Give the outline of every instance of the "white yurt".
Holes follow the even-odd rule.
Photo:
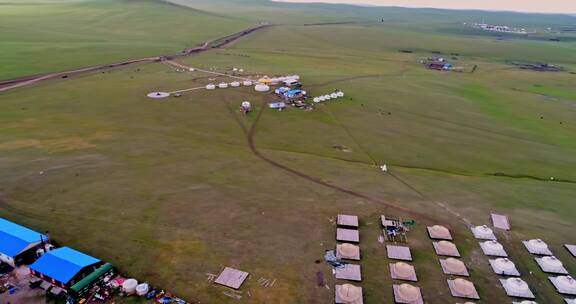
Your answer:
[[[231,87],[240,87],[241,83],[240,85],[240,82],[236,81],[232,82],[230,84]]]
[[[208,84],[207,86],[206,84],[206,89],[209,90],[213,90],[217,87],[213,84]]]
[[[526,282],[519,278],[509,278],[505,280],[505,285],[506,289],[516,294],[523,294],[529,291],[530,291],[528,284]]]
[[[245,80],[243,83],[244,86],[252,86],[253,84],[254,83],[250,80]]]
[[[451,273],[458,274],[466,272],[467,269],[464,263],[460,260],[453,258],[447,258],[444,262],[444,266],[447,271]]]
[[[392,270],[396,277],[402,279],[409,279],[416,275],[415,270],[413,266],[404,262],[398,262],[394,264],[393,265]]]
[[[193,68],[189,68],[190,73],[191,72],[194,72],[196,70]]]
[[[529,240],[527,243],[529,247],[538,250],[544,250],[548,249],[548,245],[540,239],[531,239],[533,240]]]
[[[244,72],[244,69],[238,69],[239,72],[242,73]]]
[[[446,239],[452,239],[451,234],[449,230],[444,226],[440,225],[435,225],[428,228],[430,235],[433,238]]]
[[[139,296],[143,296],[147,294],[148,294],[149,289],[149,285],[147,283],[143,283],[138,285],[137,286],[135,290],[137,295]]]
[[[556,286],[560,289],[565,291],[569,291],[569,293],[576,295],[576,280],[570,276],[560,276],[556,277]]]
[[[241,106],[243,109],[250,110],[251,108],[251,103],[248,101],[243,101],[241,104]]]
[[[319,98],[320,97],[314,97],[313,100],[314,103],[318,103],[321,102]]]
[[[472,228],[473,233],[476,238],[479,239],[488,239],[492,240],[496,239],[496,238],[492,230],[487,226],[485,225],[481,225],[483,226],[477,226]]]
[[[439,241],[437,244],[436,249],[437,247],[437,253],[441,255],[458,255],[458,250],[455,244],[449,241]]]
[[[358,256],[360,255],[360,249],[358,246],[351,244],[347,243],[343,243],[343,244],[337,246],[337,251],[338,255],[342,258],[349,259],[353,259]]]
[[[323,96],[325,100],[331,100],[332,99],[330,95],[325,95]]]
[[[223,83],[218,84],[218,88],[219,88],[223,89],[228,88],[229,84],[228,86],[228,83],[227,83],[221,82]]]
[[[495,272],[500,273],[508,273],[513,272],[517,269],[515,265],[512,261],[507,258],[498,258],[494,260],[493,264]]]
[[[342,91],[340,91],[336,93],[339,95],[337,96],[341,98],[344,97],[344,93]]]
[[[409,284],[401,284],[398,288],[398,295],[400,299],[406,303],[412,303],[412,302],[416,303],[416,301],[420,300],[421,296],[420,290],[416,287],[413,286]]]
[[[164,92],[153,92],[146,95],[148,96],[146,97],[158,99],[159,98],[164,98],[170,96],[170,93]]]
[[[507,257],[508,256],[504,248],[499,242],[491,240],[492,241],[489,241],[481,242],[480,245],[484,253],[485,254],[489,256]]]
[[[333,92],[335,93],[331,93],[330,95],[332,99],[337,99],[339,97],[337,93]]]
[[[122,284],[122,289],[125,293],[129,294],[133,294],[136,292],[136,288],[138,284],[137,280],[133,279],[126,279]]]
[[[263,84],[258,84],[254,87],[255,91],[260,92],[268,92],[270,89],[271,88],[267,85]]]
[[[550,269],[555,268],[563,267],[563,263],[560,260],[553,256],[544,256],[546,257],[542,257],[540,261],[541,261],[542,265]]]
[[[351,304],[362,303],[362,292],[361,288],[350,284],[344,284],[340,286],[339,287],[337,291],[337,295],[341,302],[347,304]]]
[[[455,291],[459,294],[467,297],[472,296],[476,294],[476,290],[473,283],[467,280],[460,278],[458,278],[453,281],[453,287]]]

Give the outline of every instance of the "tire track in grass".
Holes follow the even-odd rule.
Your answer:
[[[258,124],[263,114],[266,110],[265,101],[261,103],[261,109],[255,119],[248,131],[247,140],[248,145],[253,154],[258,158],[274,167],[309,181],[310,182],[347,194],[354,197],[385,206],[387,208],[392,209],[409,214],[414,217],[430,221],[431,222],[437,222],[437,219],[431,216],[414,211],[410,209],[389,203],[379,198],[340,186],[329,183],[321,179],[282,164],[265,155],[258,150],[255,141],[255,136]]]

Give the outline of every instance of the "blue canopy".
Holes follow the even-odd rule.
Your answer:
[[[100,262],[100,260],[80,252],[68,247],[63,247],[48,252],[40,257],[37,261],[30,266],[30,269],[66,284],[77,274],[84,268]]]
[[[4,219],[0,217],[0,253],[13,258],[23,251],[29,246],[42,240],[48,240],[48,237],[42,234]]]

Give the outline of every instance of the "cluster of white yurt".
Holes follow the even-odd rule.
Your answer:
[[[256,90],[254,91],[261,92],[267,92],[271,89],[270,88],[268,85],[262,84],[261,83],[256,85],[255,85],[254,89]]]
[[[126,279],[122,284],[122,289],[125,293],[130,295],[135,293],[137,288],[138,284],[137,280],[133,279]]]
[[[206,84],[206,89],[208,90],[212,90],[216,89],[216,86],[213,84],[208,84],[207,86]]]
[[[343,92],[339,91],[335,91],[337,92],[333,92],[333,93],[320,96],[313,98],[314,103],[318,103],[335,99],[341,98],[345,96]]]

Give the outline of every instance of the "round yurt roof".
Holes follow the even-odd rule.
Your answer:
[[[473,295],[475,292],[475,288],[473,283],[467,280],[459,278],[458,278],[453,281],[453,287],[459,294],[467,296]]]
[[[442,252],[452,252],[457,250],[455,244],[451,242],[447,241],[439,241],[437,247],[438,245],[438,249]]]
[[[331,98],[333,98],[334,99],[339,97],[337,93],[332,93],[330,94]]]
[[[213,84],[208,84],[207,86],[206,84],[206,89],[210,89],[208,90],[212,89],[215,89],[216,86]]]
[[[554,267],[559,267],[563,266],[563,264],[560,260],[553,256],[546,256],[541,258],[541,264],[542,262],[545,266]]]
[[[245,80],[243,83],[244,86],[250,86],[254,83],[250,80]]]
[[[433,225],[435,226],[431,226],[430,229],[431,233],[435,235],[435,236],[444,237],[450,237],[450,233],[448,229],[445,227],[441,225]]]
[[[557,285],[558,285],[563,288],[568,289],[575,289],[576,287],[576,280],[575,280],[570,276],[560,276],[556,278]]]
[[[515,269],[515,265],[513,262],[506,258],[498,258],[494,260],[494,265],[495,263],[496,268],[503,270],[511,270]]]
[[[410,302],[419,300],[421,296],[418,288],[413,286],[409,284],[401,284],[398,288],[398,293],[401,298],[405,301]]]
[[[411,277],[414,273],[414,267],[404,262],[397,262],[396,264],[395,262],[393,269],[396,275],[401,278],[407,278]]]
[[[484,242],[484,244],[488,249],[493,250],[502,250],[503,248],[503,247],[499,242],[495,241],[488,241]]]
[[[359,252],[359,248],[356,246],[352,244],[346,243],[340,245],[339,250],[341,256],[349,258],[351,257],[355,257],[358,253]]]
[[[350,284],[344,284],[339,288],[338,293],[338,295],[340,299],[346,303],[352,303],[355,301],[359,300],[361,296],[361,288]]]
[[[528,284],[521,279],[517,278],[508,278],[510,279],[506,279],[506,286],[513,291],[520,292],[524,292],[528,290],[529,290]]]
[[[152,98],[164,98],[170,96],[170,93],[166,92],[152,92],[148,94],[147,93],[147,97]]]
[[[466,268],[465,264],[461,261],[457,259],[453,258],[447,258],[444,263],[445,268],[449,271],[453,273],[459,273],[463,272],[467,269]]]
[[[540,249],[544,249],[548,248],[548,245],[540,239],[531,239],[533,240],[529,240],[528,243],[531,247]]]
[[[483,226],[477,226],[474,228],[476,232],[477,233],[483,235],[492,235],[493,233],[492,229],[485,225],[481,225]]]
[[[270,90],[270,87],[268,85],[262,84],[257,84],[254,89],[259,92],[266,92]]]

